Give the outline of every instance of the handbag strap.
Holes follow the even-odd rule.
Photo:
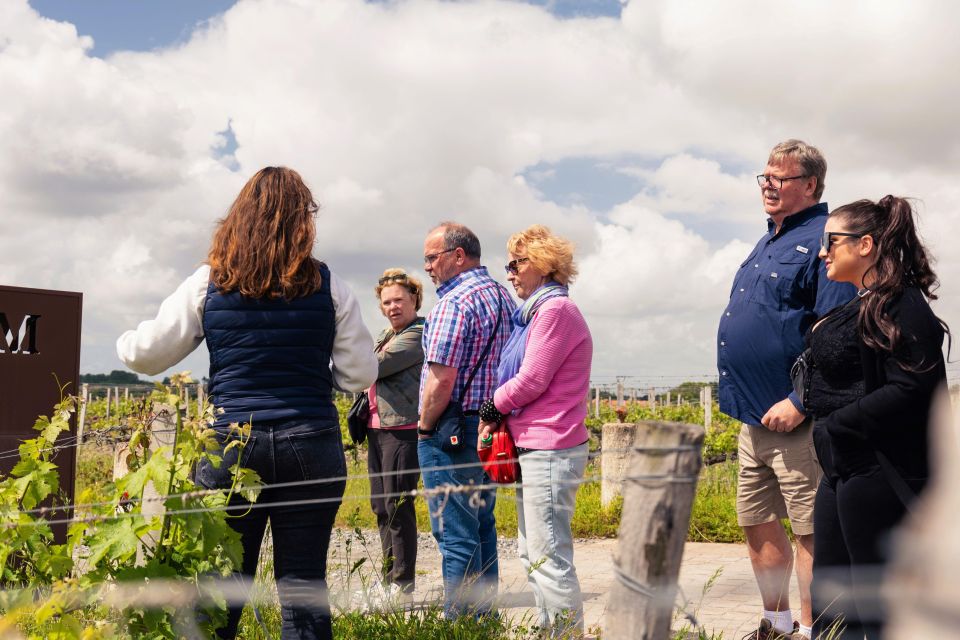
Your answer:
[[[462,407],[464,397],[481,365],[485,360],[495,338],[500,325],[503,305],[503,298],[498,285],[494,285],[497,292],[498,302],[496,321],[490,336],[472,371],[459,395],[459,401]]]
[[[875,454],[881,470],[888,483],[906,508],[909,513],[913,511],[911,506],[916,495],[890,461],[885,454],[875,448]]]
[[[886,455],[875,446],[873,446],[874,453],[881,471],[887,482],[908,511],[912,512],[911,505],[917,494],[910,487]],[[871,349],[861,340],[859,347],[864,377],[865,389],[868,394],[886,384],[885,374],[875,351]]]

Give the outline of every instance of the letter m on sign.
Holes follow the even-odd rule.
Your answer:
[[[0,312],[0,353],[38,354],[37,341],[37,325],[40,315],[25,315],[19,325],[9,323],[6,314]]]

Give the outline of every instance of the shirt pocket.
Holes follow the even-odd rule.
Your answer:
[[[766,262],[755,292],[754,302],[782,311],[792,306],[791,304],[799,287],[798,278],[809,259],[808,255],[791,248],[789,251],[774,255],[772,260]]]

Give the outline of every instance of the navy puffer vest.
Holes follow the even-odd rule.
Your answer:
[[[221,294],[211,282],[204,302],[203,326],[210,357],[209,395],[213,405],[224,412],[216,417],[216,426],[222,426],[234,422],[262,425],[269,422],[304,419],[338,422],[338,414],[332,400],[332,378],[330,363],[335,331],[335,310],[330,290],[330,273],[326,265],[318,262],[322,280],[321,288],[312,295],[289,300],[245,297],[238,292]]]

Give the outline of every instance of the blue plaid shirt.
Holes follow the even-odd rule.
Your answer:
[[[729,302],[720,320],[717,347],[719,378],[719,407],[722,412],[747,424],[759,426],[763,415],[776,403],[788,397],[798,409],[804,410],[793,390],[789,374],[791,366],[804,348],[803,337],[808,327],[834,307],[846,303],[857,294],[854,285],[827,280],[825,265],[818,257],[820,242],[828,212],[826,203],[819,204],[786,217],[778,234],[772,221],[768,219],[768,231],[741,265],[734,279]]]
[[[511,332],[511,317],[515,304],[506,288],[491,278],[486,268],[481,266],[464,272],[441,284],[437,290],[440,300],[427,317],[423,334],[424,366],[421,373],[420,402],[422,408],[422,394],[430,362],[459,368],[455,386],[451,396],[451,402],[460,400],[466,382],[485,347],[495,326],[499,298],[502,302],[499,328],[485,360],[480,366],[462,403],[463,410],[477,410],[483,401],[492,397],[497,385],[497,367],[501,351]]]

